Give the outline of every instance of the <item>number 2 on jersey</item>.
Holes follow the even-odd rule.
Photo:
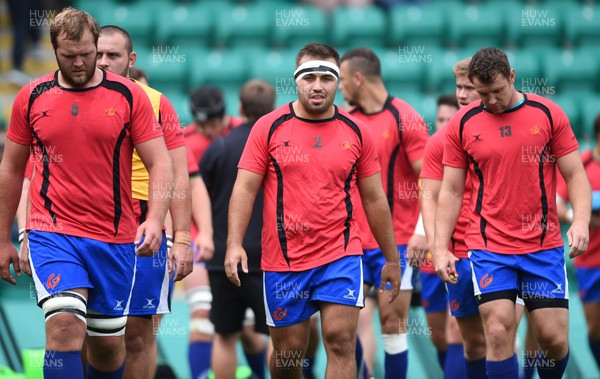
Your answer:
[[[312,146],[315,148],[321,148],[323,147],[322,142],[322,137],[318,136],[315,136],[313,140],[315,141],[315,144]]]

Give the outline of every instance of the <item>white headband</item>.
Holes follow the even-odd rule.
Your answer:
[[[312,73],[317,73],[334,76],[337,81],[339,78],[339,69],[337,65],[328,61],[318,60],[312,60],[304,63],[297,68],[294,73],[294,79],[297,83],[304,75]]]

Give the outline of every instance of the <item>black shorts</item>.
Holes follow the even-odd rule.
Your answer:
[[[209,272],[209,278],[212,295],[212,303],[210,313],[210,320],[213,324],[215,328],[215,332],[222,335],[226,335],[243,331],[242,330],[247,307],[253,310],[255,317],[255,323],[254,330],[259,333],[268,335],[269,331],[266,322],[265,310],[263,298],[263,276],[262,272],[246,274],[240,273],[241,287],[237,287],[230,282],[223,271]]]

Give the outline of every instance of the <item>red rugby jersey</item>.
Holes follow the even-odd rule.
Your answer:
[[[116,243],[131,243],[134,239],[137,226],[134,218],[131,199],[132,154],[134,145],[162,136],[160,129],[155,127],[156,121],[150,102],[142,89],[131,81],[118,75],[103,70],[103,79],[99,85],[85,89],[70,89],[61,87],[58,83],[58,71],[44,76],[37,82],[22,88],[15,99],[7,137],[19,144],[32,145],[35,172],[30,191],[31,211],[27,229],[60,233]]]
[[[411,164],[418,160],[423,158],[424,149],[429,136],[426,125],[419,114],[406,102],[395,97],[389,96],[382,111],[371,114],[367,114],[358,108],[351,111],[351,115],[365,123],[374,135],[377,152],[381,166],[383,187],[386,193],[391,211],[396,240],[399,245],[405,245],[413,234],[419,215],[419,199],[418,176],[414,171]],[[357,213],[357,220],[359,225],[364,249],[373,249],[379,247],[371,231],[362,207]]]
[[[600,267],[600,227],[589,230],[589,244],[585,253],[575,258],[574,264],[576,267],[587,268],[596,268]],[[581,157],[588,179],[591,185],[592,191],[600,191],[600,162],[595,159],[594,158],[591,150],[583,152]],[[558,177],[557,192],[562,198],[568,201],[569,200],[567,186],[565,181],[559,172],[557,172]]]
[[[563,245],[556,210],[556,159],[577,149],[578,145],[566,115],[555,103],[535,94],[525,94],[523,103],[499,115],[488,112],[480,102],[474,102],[458,111],[449,122],[445,146],[443,163],[453,167],[468,168],[472,183],[470,223],[465,235],[465,243],[470,250],[481,249],[503,254],[524,254],[558,247]]]
[[[261,269],[269,271],[302,271],[323,265],[348,255],[362,255],[362,248],[354,214],[356,207],[353,196],[357,191],[356,179],[371,176],[380,170],[372,134],[366,126],[336,106],[334,117],[324,120],[307,120],[296,116],[291,103],[280,107],[257,121],[253,127],[238,167],[264,176],[263,186],[264,196]]]
[[[446,138],[447,124],[432,136],[427,143],[424,156],[420,177],[435,180],[442,181],[443,177],[443,163],[444,143]],[[450,248],[454,255],[459,258],[468,258],[468,250],[464,242],[464,237],[470,218],[469,212],[469,207],[471,195],[471,181],[467,173],[461,211],[453,233]]]

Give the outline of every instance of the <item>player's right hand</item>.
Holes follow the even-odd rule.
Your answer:
[[[196,262],[207,261],[211,260],[214,254],[214,241],[211,235],[203,235],[200,231],[197,235],[193,245],[193,255]]]
[[[137,246],[136,251],[137,256],[145,256],[147,257],[152,256],[157,253],[162,242],[162,224],[152,219],[148,219],[138,227],[134,243]],[[143,236],[143,242],[141,243]]]
[[[442,250],[434,250],[432,257],[436,273],[445,283],[454,284],[458,283],[458,276],[456,271],[455,264],[458,260],[447,248]]]
[[[238,287],[242,285],[238,273],[238,265],[241,264],[242,270],[244,273],[248,273],[248,263],[247,254],[242,246],[230,247],[228,245],[226,252],[224,264],[227,277],[232,283]]]
[[[568,244],[571,248],[568,257],[572,259],[584,253],[587,249],[589,242],[589,222],[580,222],[579,220],[575,219],[572,223],[569,229],[566,234],[568,240]]]
[[[12,265],[17,276],[21,276],[21,267],[19,261],[19,257],[16,250],[13,245],[11,241],[0,242],[0,274],[2,275],[2,279],[14,285],[16,284],[16,279],[11,275],[10,270],[10,265]]]
[[[390,262],[388,260],[384,265],[381,272],[381,284],[379,289],[379,293],[382,294],[384,293],[387,283],[390,283],[392,287],[392,291],[388,300],[389,303],[391,303],[396,299],[399,294],[401,282],[401,270],[399,261]]]
[[[21,268],[28,276],[32,276],[32,273],[30,265],[29,257],[29,253],[27,233],[24,233],[23,239],[20,243],[20,264]]]

